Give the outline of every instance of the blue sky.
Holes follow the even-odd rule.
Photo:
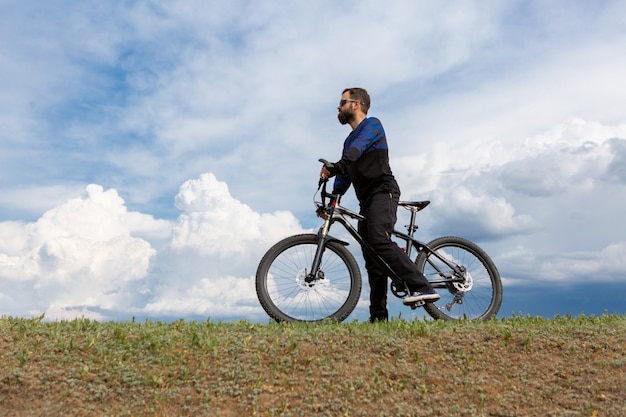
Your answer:
[[[493,257],[504,279],[505,299],[501,314],[523,313],[536,315],[625,313],[622,293],[626,287],[626,118],[623,111],[626,88],[626,3],[619,1],[466,1],[462,2],[288,1],[126,1],[4,1],[0,22],[0,238],[0,315],[26,316],[44,313],[50,319],[86,316],[101,320],[152,317],[267,320],[254,295],[254,272],[263,253],[281,237],[318,228],[312,201],[320,157],[336,161],[348,131],[336,121],[336,107],[343,87],[365,86],[373,97],[370,115],[380,118],[388,135],[391,163],[405,199],[429,199],[433,203],[420,215],[420,240],[455,234],[476,241]],[[367,317],[366,290],[354,318]],[[414,313],[393,300],[393,311],[407,318]],[[343,204],[357,208],[351,191]]]

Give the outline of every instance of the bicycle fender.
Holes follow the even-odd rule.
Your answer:
[[[329,235],[327,237],[328,242],[335,242],[340,244],[344,246],[348,246],[349,244],[349,242],[344,241]]]

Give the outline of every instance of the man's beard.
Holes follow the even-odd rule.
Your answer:
[[[354,113],[350,111],[345,111],[341,110],[338,114],[338,118],[339,122],[343,125],[350,123],[352,121],[354,117]]]

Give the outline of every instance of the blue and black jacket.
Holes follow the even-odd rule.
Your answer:
[[[330,173],[337,176],[334,183],[333,193],[343,195],[353,183],[357,198],[363,204],[373,194],[379,191],[386,191],[399,190],[389,164],[388,147],[385,133],[382,124],[377,118],[372,117],[364,119],[349,135],[344,143],[342,156],[341,160],[334,164],[334,168]]]

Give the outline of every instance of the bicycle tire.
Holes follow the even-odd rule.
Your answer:
[[[452,320],[466,319],[473,320],[488,320],[497,314],[501,306],[503,293],[501,279],[497,268],[489,256],[476,244],[463,238],[448,236],[434,239],[427,246],[432,250],[450,261],[466,268],[466,281],[462,283],[448,283],[434,285],[441,298],[437,303],[426,303],[424,307],[428,314],[435,319]],[[430,280],[442,278],[440,274],[432,265],[436,265],[444,274],[452,274],[450,268],[428,251],[423,251],[418,254],[415,262],[419,270]],[[456,295],[462,296],[460,303],[455,301]]]
[[[362,280],[359,267],[353,255],[340,242],[328,241],[322,258],[321,267],[325,278],[308,285],[304,280],[311,267],[318,243],[318,237],[314,234],[300,234],[283,239],[270,248],[261,260],[256,273],[256,292],[260,303],[268,315],[277,322],[315,322],[327,320],[343,321],[352,313],[360,298]]]

